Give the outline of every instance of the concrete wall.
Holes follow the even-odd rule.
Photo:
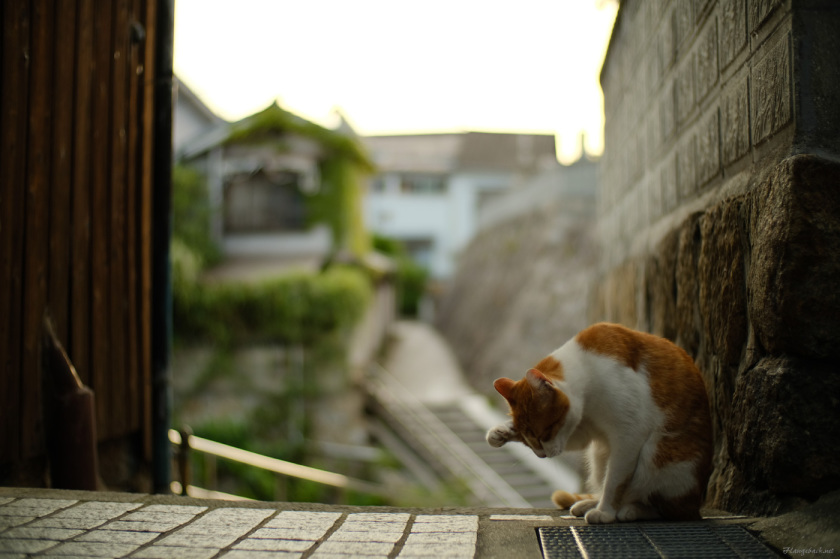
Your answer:
[[[840,273],[840,177],[840,111],[836,84],[840,78],[840,3],[814,0],[624,0],[621,5],[601,78],[605,99],[606,129],[598,214],[598,233],[601,246],[600,281],[589,312],[592,320],[611,320],[672,338],[695,358],[705,377],[710,394],[716,441],[715,469],[709,488],[709,504],[726,509],[761,514],[792,508],[840,486],[840,432],[836,420],[840,382],[840,295],[835,285]]]

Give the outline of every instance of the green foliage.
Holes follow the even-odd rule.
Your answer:
[[[401,242],[395,239],[377,235],[373,235],[373,249],[391,257],[396,265],[396,286],[398,294],[398,310],[402,316],[417,316],[419,303],[425,293],[426,287],[429,277],[428,271],[413,260]]]
[[[265,144],[274,145],[280,152],[288,149],[286,138],[290,133],[317,141],[323,151],[320,160],[321,183],[319,192],[307,198],[310,225],[324,222],[332,229],[334,250],[346,249],[359,258],[370,250],[370,241],[363,222],[362,203],[364,177],[374,171],[374,166],[363,145],[355,138],[339,131],[329,130],[286,111],[274,103],[266,109],[251,116],[234,125],[225,143],[255,145]]]
[[[374,167],[372,162],[360,142],[349,136],[340,132],[327,129],[297,116],[283,109],[275,102],[264,110],[244,119],[235,125],[225,142],[226,144],[243,143],[261,143],[267,140],[273,141],[285,134],[291,133],[310,138],[315,140],[330,151],[330,155],[339,155],[347,157],[367,172],[371,172]]]
[[[217,245],[213,242],[210,230],[210,218],[213,210],[210,204],[205,182],[201,174],[193,168],[183,165],[176,165],[173,170],[172,199],[173,223],[173,239],[178,241],[185,248],[191,251],[198,260],[199,267],[212,265],[220,261],[221,253]]]
[[[320,274],[296,273],[253,284],[243,283],[193,284],[192,288],[175,292],[173,317],[176,335],[189,340],[205,340],[220,344],[263,341],[310,344],[335,332],[350,327],[360,319],[371,296],[371,286],[366,276],[359,270],[334,266]]]
[[[362,198],[363,189],[362,184],[364,174],[351,157],[339,155],[328,159],[322,162],[321,167],[322,186],[319,195],[310,198],[308,204],[311,222],[316,223],[327,223],[333,232],[333,246],[337,248],[345,248],[358,257],[362,256],[370,250],[370,238],[363,221]]]

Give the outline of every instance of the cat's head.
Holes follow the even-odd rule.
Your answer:
[[[494,387],[508,402],[513,423],[513,427],[521,441],[532,449],[539,458],[558,456],[564,449],[568,435],[564,436],[564,428],[570,405],[569,400],[565,393],[554,385],[549,378],[538,369],[530,369],[522,380],[516,381],[506,378],[497,379],[494,383]]]

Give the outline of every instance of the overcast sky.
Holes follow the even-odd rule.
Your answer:
[[[587,133],[587,149],[593,154],[602,152],[603,109],[598,77],[617,8],[614,0],[299,0],[177,0],[175,27],[175,72],[221,117],[234,121],[266,107],[276,99],[285,109],[326,126],[336,125],[335,109],[339,107],[359,134],[464,131],[470,130],[557,133],[561,160],[568,163],[579,154],[578,136]]]

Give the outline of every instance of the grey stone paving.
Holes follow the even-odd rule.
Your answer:
[[[401,512],[354,512],[287,510],[217,506],[210,511],[208,506],[132,503],[39,498],[2,498],[0,502],[0,558],[35,556],[52,557],[132,557],[150,559],[176,557],[189,559],[283,557],[343,558],[350,557],[414,557],[471,558],[475,555],[478,526],[478,515],[417,515]]]
[[[0,559],[31,557],[88,557],[156,559],[172,558],[197,559],[321,558],[376,557],[383,559],[430,557],[441,559],[542,559],[542,553],[536,531],[547,527],[558,532],[580,530],[585,522],[562,511],[548,509],[476,508],[406,509],[379,507],[357,507],[299,503],[233,503],[171,496],[8,488],[0,487]],[[760,531],[763,541],[773,541],[775,548],[809,549],[813,542],[825,548],[839,549],[835,531],[819,538],[803,530],[803,523],[795,518],[782,530]],[[706,521],[679,525],[679,531],[739,524],[751,529],[765,522],[709,510]],[[801,542],[791,539],[791,527],[809,536]],[[840,498],[826,503],[833,507]]]

